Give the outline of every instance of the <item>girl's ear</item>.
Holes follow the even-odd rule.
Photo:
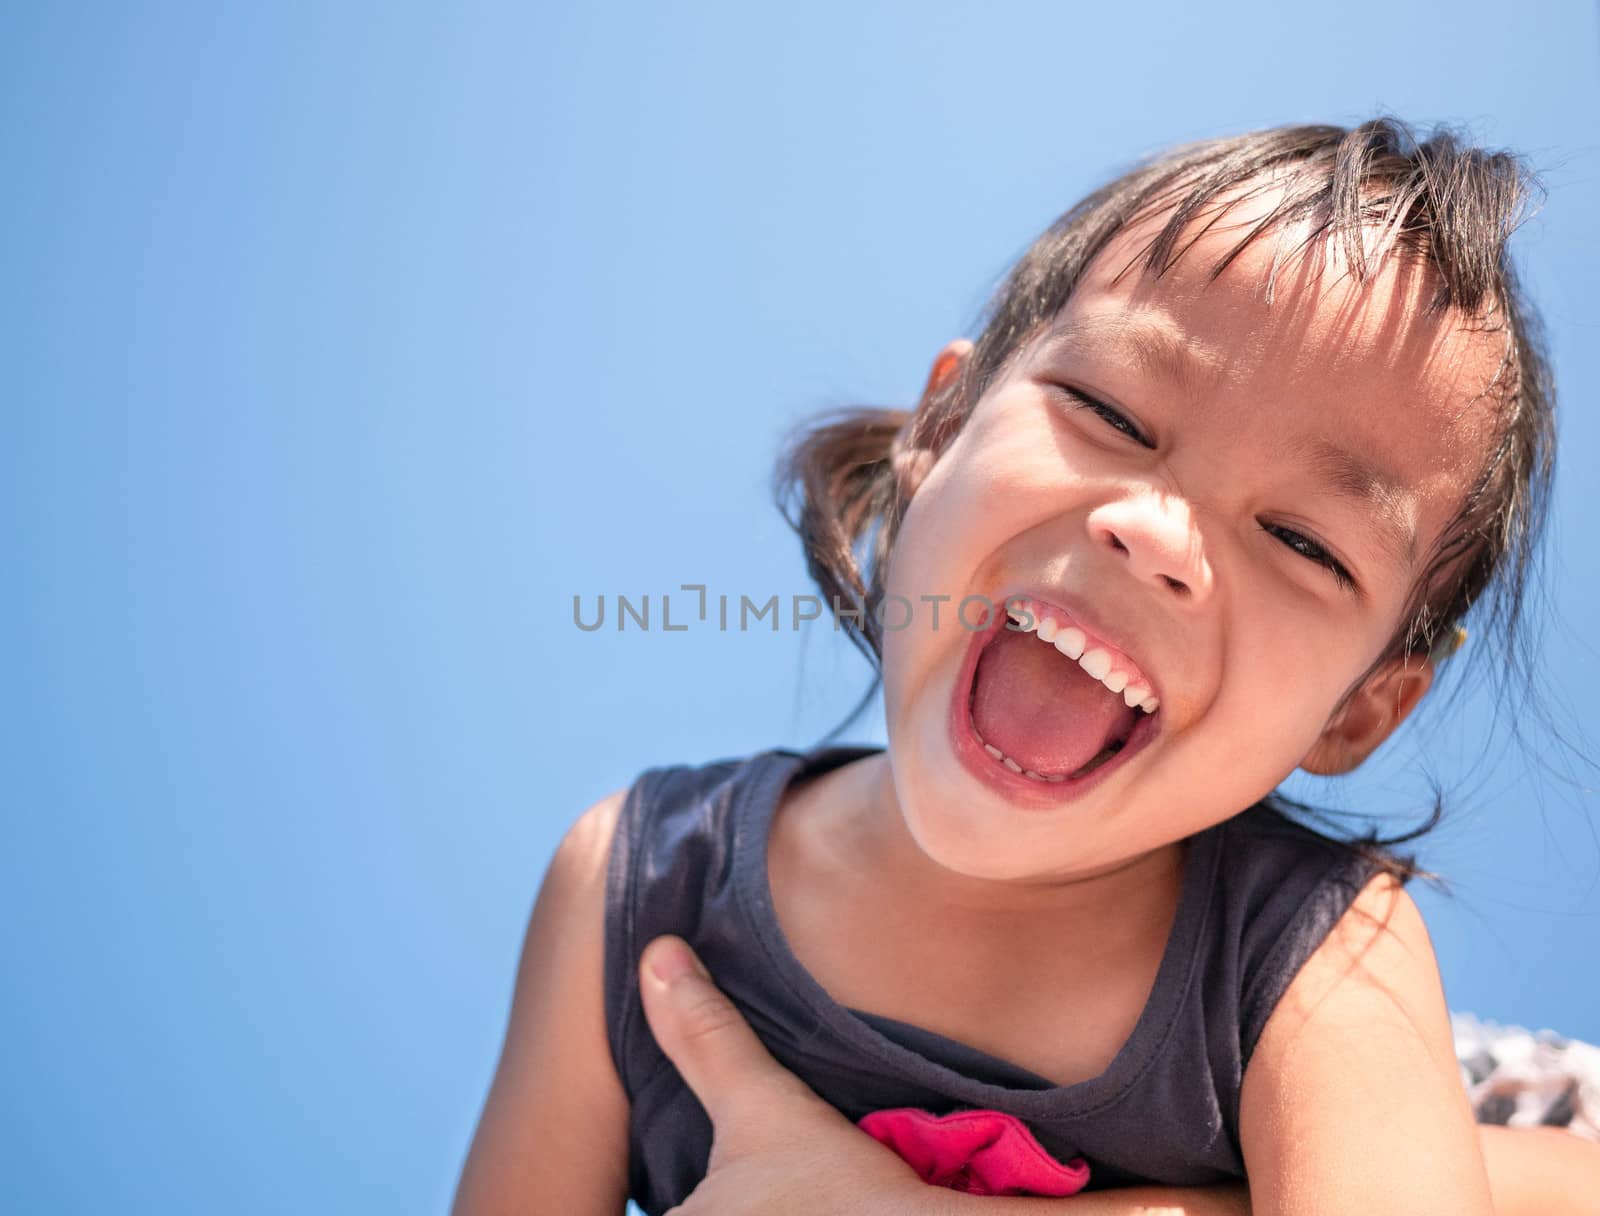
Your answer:
[[[915,420],[923,411],[931,408],[942,392],[959,373],[974,348],[970,339],[954,339],[944,347],[935,358],[917,412],[896,437],[890,458],[899,478],[903,496],[909,501],[937,460],[937,452],[921,447],[912,447],[907,438]]]
[[[1430,688],[1434,673],[1432,659],[1425,655],[1414,655],[1388,660],[1360,687],[1334,716],[1299,766],[1311,774],[1326,776],[1345,774],[1360,765],[1401,723]]]

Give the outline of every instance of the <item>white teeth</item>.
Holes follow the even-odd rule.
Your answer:
[[[1087,641],[1086,635],[1079,629],[1070,626],[1059,630],[1054,639],[1054,643],[1057,649],[1067,657],[1076,660],[1082,655]]]
[[[1079,661],[1079,665],[1096,680],[1103,680],[1110,671],[1113,663],[1112,656],[1105,650],[1098,647],[1082,655]]]
[[[1087,674],[1103,683],[1110,692],[1120,695],[1129,708],[1137,707],[1147,714],[1154,713],[1160,704],[1148,685],[1134,681],[1130,673],[1112,670],[1115,660],[1109,651],[1101,647],[1088,648],[1088,636],[1075,626],[1061,624],[1048,616],[1008,607],[1007,616],[1019,626],[1031,616],[1032,623],[1027,630],[1035,633],[1065,656],[1076,661]],[[986,743],[985,747],[995,758],[1011,764],[999,750]],[[1041,780],[1065,779],[1040,776]]]
[[[990,756],[999,761],[1011,771],[1033,780],[1041,782],[1060,783],[1067,779],[1066,774],[1043,774],[1031,769],[1025,769],[1016,761],[1006,756],[997,747],[979,737],[979,741]]]
[[[1068,774],[1043,774],[1031,769],[1025,769],[1015,760],[1006,756],[996,747],[978,736],[978,740],[989,755],[998,760],[1010,771],[1035,781],[1053,783],[1061,783],[1068,779]],[[1103,761],[1103,757],[1097,757],[1097,761]]]

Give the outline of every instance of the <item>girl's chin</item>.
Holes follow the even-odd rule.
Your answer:
[[[906,827],[919,852],[932,864],[953,875],[974,880],[1001,881],[1038,876],[1040,859],[1037,849],[1018,849],[1015,842],[1008,848],[957,825],[941,822],[929,822],[912,815],[906,815]]]
[[[1050,872],[1051,851],[1064,845],[1059,824],[1036,812],[1020,811],[981,786],[975,786],[954,755],[934,751],[914,765],[914,773],[898,776],[895,782],[901,820],[918,852],[942,869],[964,877],[992,881],[1037,879]],[[1066,850],[1075,856],[1053,858],[1062,865],[1070,865],[1080,854],[1077,848]]]

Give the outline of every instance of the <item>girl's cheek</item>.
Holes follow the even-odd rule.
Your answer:
[[[1255,633],[1261,640],[1251,659],[1252,684],[1259,689],[1262,702],[1275,706],[1279,719],[1294,722],[1308,729],[1318,718],[1324,702],[1332,703],[1336,672],[1346,665],[1343,654],[1346,645],[1337,638],[1328,636],[1325,622],[1309,619],[1287,622],[1281,616],[1272,631]],[[1281,628],[1286,623],[1298,626],[1290,629]]]

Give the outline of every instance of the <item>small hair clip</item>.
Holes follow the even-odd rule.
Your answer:
[[[1460,625],[1455,625],[1441,635],[1430,651],[1430,658],[1436,661],[1441,661],[1455,654],[1468,638],[1468,631]]]

